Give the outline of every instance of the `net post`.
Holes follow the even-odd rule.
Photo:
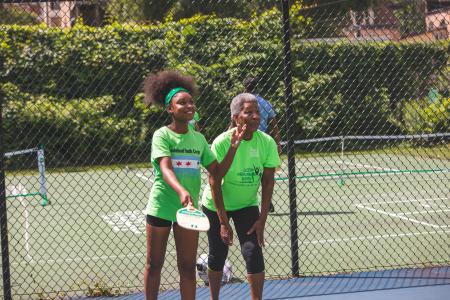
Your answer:
[[[345,165],[344,159],[345,143],[345,136],[341,136],[341,164],[340,162],[341,175],[339,179],[338,184],[340,187],[344,186],[344,175],[345,169],[344,171]]]
[[[40,194],[42,198],[41,205],[45,207],[48,203],[45,172],[45,158],[44,149],[43,145],[39,145],[37,152],[37,159],[39,174],[39,181],[40,189],[39,187]]]
[[[3,128],[2,111],[4,99],[4,94],[2,89],[0,87],[0,228],[1,242],[2,264],[3,292],[3,296],[5,300],[12,300],[10,274],[9,251],[8,233],[7,224],[6,194],[6,188],[4,166],[4,148],[3,148],[5,144],[3,136]],[[4,82],[3,81],[1,72],[3,72],[3,63],[4,62],[0,61],[0,83]]]
[[[291,251],[291,269],[293,277],[299,277],[299,264],[298,241],[298,236],[296,190],[295,156],[294,147],[294,129],[293,125],[295,122],[292,101],[292,71],[290,37],[289,2],[288,0],[282,0],[282,13],[284,56],[284,69],[283,67],[285,89],[284,90],[285,97],[286,115],[287,145],[288,166],[289,188],[290,217]]]

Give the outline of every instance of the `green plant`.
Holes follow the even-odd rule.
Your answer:
[[[411,134],[431,133],[448,132],[450,131],[450,98],[445,98],[441,96],[431,104],[428,98],[423,99],[416,101],[405,103],[403,110],[403,124],[405,131]]]
[[[0,75],[5,83],[0,87],[5,94],[4,122],[6,151],[33,147],[42,143],[51,154],[47,162],[50,167],[65,167],[81,165],[142,162],[148,160],[149,147],[153,132],[171,120],[164,110],[143,107],[140,85],[146,74],[165,68],[180,70],[193,76],[197,81],[201,95],[195,100],[202,118],[202,131],[210,142],[227,127],[229,120],[228,106],[231,99],[243,90],[242,79],[248,76],[260,77],[258,92],[273,104],[283,125],[285,115],[283,72],[283,50],[279,9],[275,7],[249,20],[196,15],[191,18],[151,25],[111,24],[100,29],[79,24],[69,30],[39,26],[0,25],[0,60],[4,65]],[[417,131],[436,132],[446,128],[445,114],[436,114],[440,109],[433,106],[421,114],[422,129],[415,129],[412,115],[423,106],[403,108],[431,88],[440,88],[435,78],[445,78],[450,49],[448,41],[421,43],[378,42],[354,43],[344,40],[329,42],[306,42],[292,38],[292,51],[293,105],[295,116],[295,138],[361,134],[392,134]],[[294,21],[299,25],[306,20],[300,18]],[[284,126],[280,126],[282,137],[286,134]],[[442,116],[433,120],[431,114]]]
[[[109,287],[108,285],[101,281],[92,284],[87,287],[87,296],[90,297],[94,297],[107,296],[111,297],[113,296],[117,296],[121,294],[119,289],[117,288]]]

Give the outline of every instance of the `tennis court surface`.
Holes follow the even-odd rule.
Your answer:
[[[301,155],[296,158],[297,183],[298,261],[301,279],[279,280],[275,279],[292,277],[292,242],[290,236],[290,207],[286,158],[278,172],[272,201],[276,209],[267,219],[265,239],[266,278],[265,299],[277,299],[333,294],[339,295],[376,289],[378,293],[392,293],[394,288],[415,287],[434,285],[426,289],[442,289],[435,286],[450,282],[450,270],[440,271],[438,281],[433,281],[431,273],[407,273],[409,279],[402,280],[400,273],[388,269],[403,269],[430,270],[425,268],[448,266],[449,243],[450,191],[448,185],[450,177],[448,156],[440,157],[440,151],[430,148],[414,150],[424,152],[422,157],[412,157],[407,147],[404,152],[397,149],[366,152],[356,151],[329,153],[325,156],[313,155]],[[66,297],[94,296],[92,291],[97,285],[116,294],[142,299],[142,288],[145,257],[145,215],[143,211],[154,177],[152,168],[138,166],[117,166],[113,168],[91,168],[71,170],[47,170],[46,177],[50,204],[42,208],[40,196],[33,196],[40,188],[38,172],[8,172],[6,178],[11,240],[10,254],[14,294],[24,299],[43,290],[56,296],[60,291],[68,291]],[[238,245],[230,247],[229,259],[233,267],[233,278],[241,282],[224,286],[223,299],[249,299],[248,288],[245,284],[245,269]],[[170,237],[165,267],[162,274],[161,289],[166,291],[161,299],[178,299],[178,278],[174,240]],[[201,233],[198,252],[199,257],[208,251],[206,236]],[[208,299],[208,292],[199,278],[199,299]],[[353,272],[352,278],[322,276],[332,274],[347,274]],[[359,275],[377,279],[357,279]],[[355,273],[377,271],[382,273]],[[440,294],[433,291],[424,294]]]
[[[264,289],[263,299],[296,299],[327,300],[344,299],[348,300],[359,299],[373,300],[377,299],[390,300],[414,299],[421,300],[446,300],[450,294],[450,267],[437,267],[422,269],[404,269],[374,272],[362,272],[342,275],[311,277],[266,281]],[[222,287],[220,299],[250,299],[249,289],[247,283],[238,283],[236,284],[228,284]],[[102,297],[93,299],[100,300],[114,299],[119,300],[139,300],[145,298],[141,293],[112,298]],[[164,300],[172,300],[181,299],[178,289],[161,293],[159,299]],[[199,287],[197,291],[197,300],[209,300],[209,291],[207,287]]]

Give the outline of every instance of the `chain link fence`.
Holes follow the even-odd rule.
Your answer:
[[[16,299],[48,299],[103,295],[115,295],[142,291],[145,256],[145,208],[154,176],[149,157],[153,132],[170,121],[163,109],[143,106],[141,84],[146,74],[165,69],[178,70],[191,75],[196,79],[201,94],[195,99],[200,118],[199,129],[210,142],[228,127],[230,118],[229,103],[233,97],[244,90],[243,80],[247,77],[257,77],[256,93],[270,102],[276,111],[275,121],[281,133],[282,165],[277,171],[273,201],[274,209],[267,220],[265,256],[267,279],[407,268],[424,268],[449,265],[450,173],[450,131],[449,60],[450,4],[446,1],[333,1],[319,0],[289,1],[289,10],[282,10],[287,1],[192,1],[94,0],[88,1],[3,1],[0,7],[1,120],[0,125],[2,237],[2,285]],[[173,238],[170,237],[161,282],[161,289],[176,289],[179,282]],[[237,244],[230,248],[229,258],[233,269],[233,282],[244,282],[247,273]],[[198,254],[207,253],[207,236],[201,233]],[[198,286],[205,285],[198,277]]]

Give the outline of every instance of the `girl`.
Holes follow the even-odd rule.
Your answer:
[[[193,98],[197,91],[194,81],[191,77],[172,71],[164,71],[148,76],[144,82],[144,102],[148,105],[153,104],[164,106],[172,119],[172,123],[155,131],[152,141],[151,159],[155,172],[155,177],[146,210],[146,223],[147,245],[146,262],[144,274],[144,287],[146,299],[157,299],[167,243],[171,227],[173,227],[177,256],[177,263],[180,276],[180,291],[182,299],[195,299],[196,281],[195,269],[198,241],[198,232],[184,229],[176,224],[176,212],[179,208],[189,206],[197,207],[198,197],[201,182],[200,171],[200,165],[205,166],[210,175],[210,182],[214,195],[220,188],[220,181],[216,181],[216,174],[217,162],[204,136],[187,125],[193,118],[196,110]]]

